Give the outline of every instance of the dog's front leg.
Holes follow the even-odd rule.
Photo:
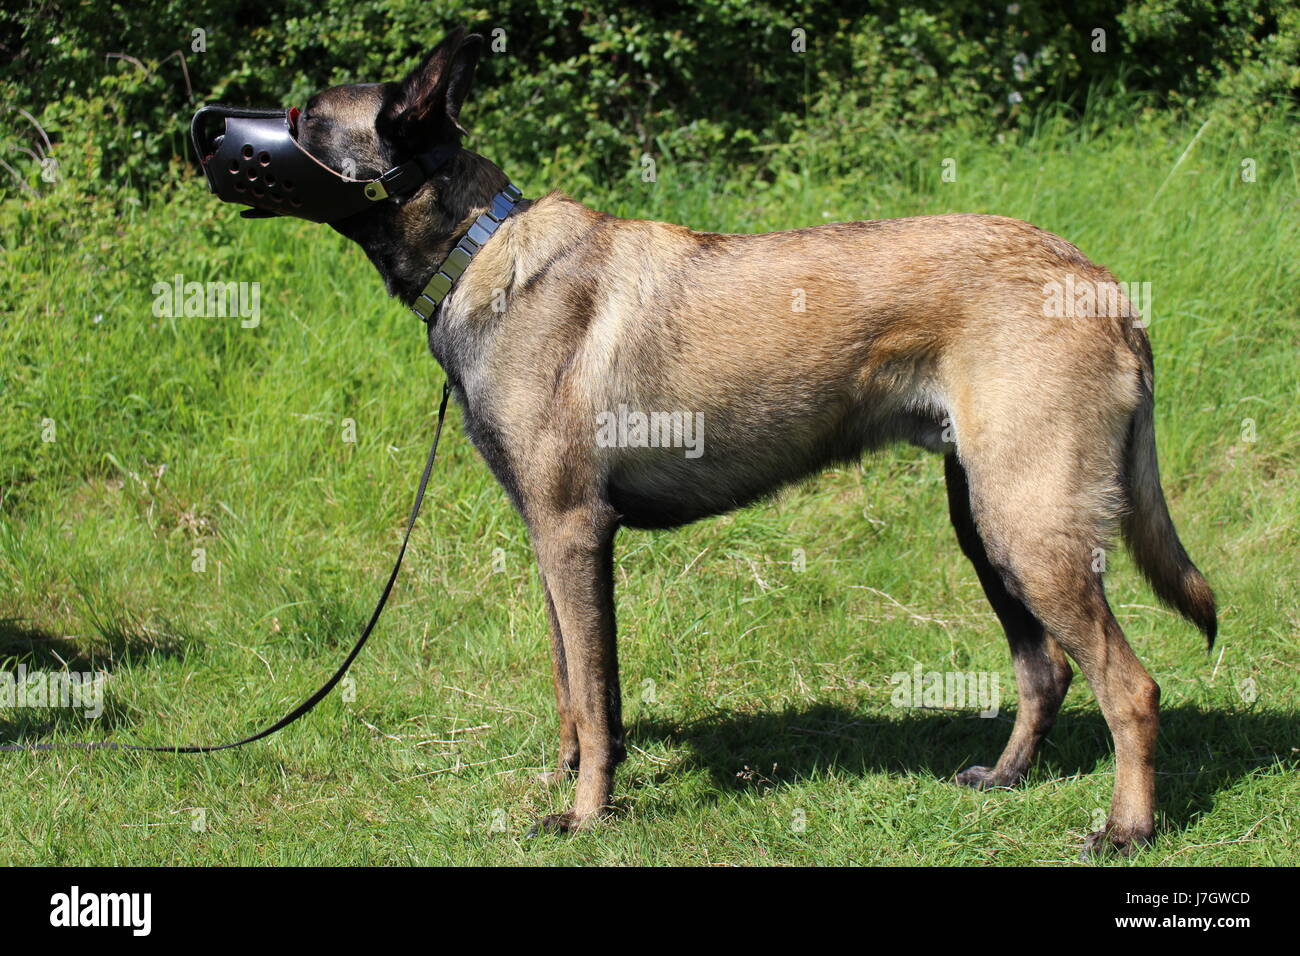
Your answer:
[[[598,502],[557,510],[543,509],[530,515],[529,524],[543,580],[554,610],[554,626],[558,629],[557,668],[561,654],[567,681],[568,715],[561,713],[563,747],[564,720],[573,720],[580,757],[576,795],[570,812],[546,817],[541,826],[553,830],[574,830],[593,824],[609,805],[615,766],[625,757],[615,635],[612,558],[615,517],[608,507]],[[563,694],[557,673],[557,700]]]
[[[541,774],[540,779],[543,784],[552,786],[563,782],[579,769],[580,761],[580,749],[570,696],[567,663],[562,634],[550,588],[543,573],[542,582],[545,593],[548,621],[552,650],[553,680],[560,728],[560,743],[557,769]]]

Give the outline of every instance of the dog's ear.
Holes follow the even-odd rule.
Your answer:
[[[460,109],[470,90],[475,70],[483,48],[483,36],[467,33],[458,27],[440,42],[402,82],[391,86],[377,121],[378,130],[398,144],[410,149],[426,149],[436,144],[456,141],[467,132],[459,121]]]

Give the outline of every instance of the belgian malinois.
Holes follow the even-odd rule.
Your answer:
[[[1116,773],[1110,816],[1084,847],[1129,850],[1153,837],[1159,688],[1136,658],[1106,601],[1096,551],[1117,526],[1156,593],[1214,640],[1215,597],[1179,542],[1161,489],[1154,441],[1152,353],[1138,314],[1123,295],[1111,295],[1110,308],[1048,309],[1055,288],[1117,289],[1114,278],[1068,242],[1021,221],[988,215],[952,215],[834,224],[761,235],[704,234],[666,223],[617,219],[554,192],[518,203],[469,264],[430,322],[428,344],[447,374],[471,438],[527,523],[546,596],[560,727],[559,765],[546,782],[578,776],[572,810],[540,821],[549,830],[585,829],[609,807],[614,769],[625,756],[615,635],[612,552],[616,528],[670,528],[740,507],[826,466],[901,439],[944,455],[951,521],[1010,642],[1020,699],[1010,740],[994,767],[968,767],[955,779],[974,788],[1007,787],[1020,781],[1067,693],[1074,659],[1092,686],[1115,743]],[[329,166],[365,180],[433,147],[461,143],[460,116],[483,42],[457,29],[400,83],[339,86],[312,96],[297,127],[298,144]],[[464,148],[404,202],[384,203],[334,225],[364,249],[393,293],[409,305],[508,179],[494,163]],[[704,453],[597,440],[598,419],[622,407],[644,412],[685,410],[705,423]]]

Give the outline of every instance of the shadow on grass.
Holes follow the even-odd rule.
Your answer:
[[[19,619],[0,619],[0,668],[11,670],[22,663],[30,670],[108,671],[160,657],[179,658],[184,654],[184,641],[178,636],[161,633],[125,622],[105,622],[99,625],[97,635],[92,638],[72,638],[59,636],[47,630],[29,626]]]
[[[51,674],[108,675],[117,669],[162,658],[182,658],[185,644],[180,638],[113,621],[99,624],[95,638],[77,639],[59,636],[46,630],[29,626],[17,619],[0,619],[0,672],[13,673],[15,685],[20,675],[29,679],[38,672],[44,685]],[[61,683],[58,704],[73,702],[71,706],[52,706],[44,698],[39,706],[0,707],[0,744],[41,740],[56,732],[76,734],[92,726],[97,735],[108,736],[115,730],[134,722],[129,709],[114,700],[108,685],[101,682],[97,705],[92,697],[64,697]]]
[[[719,790],[779,788],[832,771],[843,774],[918,774],[949,780],[970,764],[993,765],[1009,735],[1015,711],[992,718],[932,711],[906,711],[893,720],[826,703],[805,708],[750,714],[719,714],[684,724],[643,719],[629,727],[628,738],[643,745],[684,746],[689,752],[687,764],[707,769]],[[1257,770],[1278,762],[1292,771],[1300,769],[1300,754],[1292,749],[1300,734],[1300,713],[1257,710],[1229,713],[1181,706],[1162,708],[1157,760],[1159,805],[1167,825],[1182,828],[1212,808],[1215,796]],[[1111,752],[1110,734],[1096,710],[1070,710],[1063,713],[1030,771],[1029,790],[1042,780],[1094,773]]]
[[[105,693],[102,699],[102,711],[96,716],[90,716],[95,712],[77,707],[25,707],[6,711],[11,717],[0,717],[0,744],[28,744],[49,742],[51,736],[57,734],[77,739],[88,737],[108,739],[117,729],[134,724],[134,719],[130,711]]]

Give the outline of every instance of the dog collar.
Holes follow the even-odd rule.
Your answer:
[[[448,295],[476,252],[486,243],[516,206],[522,195],[521,191],[513,184],[509,184],[494,196],[487,211],[479,216],[441,264],[412,306],[412,311],[427,324],[433,324],[439,305]]]

